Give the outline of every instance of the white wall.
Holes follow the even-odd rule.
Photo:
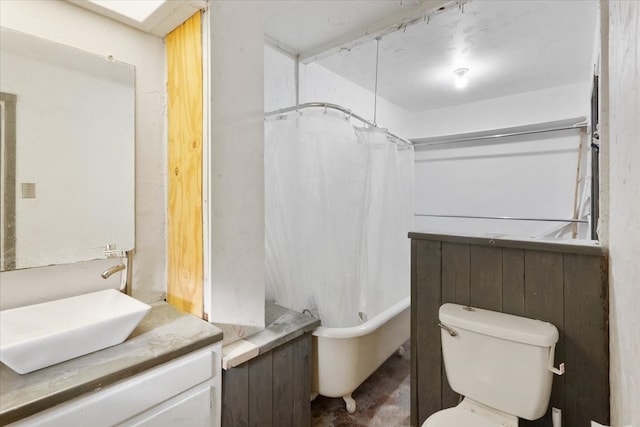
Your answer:
[[[134,294],[144,301],[154,301],[160,299],[166,287],[165,176],[165,110],[164,46],[161,38],[147,34],[90,12],[61,0],[33,1],[3,0],[0,4],[0,25],[105,56],[111,55],[118,60],[136,66],[135,115],[136,130],[135,167],[136,217],[136,250],[134,274]],[[69,290],[72,286],[80,292],[89,286],[103,285],[104,280],[99,277],[101,265],[94,270],[85,268],[75,274],[69,274]],[[2,284],[2,299],[10,298],[12,293],[20,292],[19,287],[10,291],[5,285],[6,280],[0,280]],[[29,270],[15,272],[24,274],[23,287],[34,279]]]
[[[311,102],[325,102],[337,104],[352,110],[352,112],[372,121],[374,117],[374,94],[370,91],[365,89],[314,63],[306,65],[300,64],[299,78],[300,82],[300,103]],[[265,63],[264,77],[265,81],[265,112],[271,111],[295,105],[295,60],[270,46],[265,45],[264,51]],[[397,135],[405,138],[411,122],[411,113],[383,99],[378,96],[376,120],[379,126],[386,128]]]
[[[208,183],[208,213],[210,265],[205,268],[205,281],[210,284],[206,298],[210,306],[209,321],[264,328],[265,278],[264,245],[264,100],[262,6],[260,2],[212,2],[206,15],[211,33],[209,42],[210,96],[210,145],[207,159],[211,162]]]
[[[610,288],[610,336],[611,400],[612,426],[640,425],[640,334],[637,329],[640,324],[640,311],[637,306],[640,301],[640,211],[640,8],[640,1],[610,1],[609,6],[608,28],[609,118],[607,137],[603,144],[608,144],[609,156],[609,227],[608,231],[610,266],[609,274]],[[607,38],[603,33],[603,42],[607,44]],[[603,67],[607,66],[603,55]]]
[[[415,138],[446,135],[512,127],[559,120],[582,116],[588,117],[590,102],[590,81],[523,93],[510,96],[501,97],[439,109],[423,111],[415,114],[412,119],[413,126],[408,130],[408,138]]]
[[[264,45],[264,111],[267,112],[295,105],[296,99],[295,76],[295,60],[289,56],[268,45]]]
[[[573,217],[579,146],[588,142],[578,131],[564,131],[501,139],[491,142],[475,143],[471,142],[420,148],[416,149],[415,211],[419,214],[478,216],[505,216],[525,218],[569,219]],[[514,127],[583,116],[588,117],[589,107],[590,84],[586,82],[422,112],[413,115],[413,126],[409,134],[413,137],[429,137]],[[524,237],[553,236],[564,224],[563,234],[571,233],[571,227],[563,223],[426,217],[417,215],[415,221],[416,230],[422,231],[473,234],[501,234]],[[579,229],[583,238],[587,238],[587,225],[581,225]]]
[[[571,130],[522,137],[501,139],[499,143],[466,143],[445,145],[416,150],[415,181],[415,210],[417,214],[538,218],[567,219],[573,216],[575,186],[580,132]],[[563,224],[555,222],[518,221],[428,217],[418,215],[415,219],[415,230],[459,234],[500,234],[523,237],[541,237]]]

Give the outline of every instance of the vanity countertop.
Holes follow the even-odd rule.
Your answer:
[[[0,425],[5,425],[84,394],[97,390],[166,362],[222,340],[222,331],[217,327],[192,315],[181,312],[163,301],[152,305],[152,309],[127,339],[121,344],[80,357],[24,375],[18,374],[3,364],[0,364]]]

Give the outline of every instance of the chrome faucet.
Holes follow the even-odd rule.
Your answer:
[[[127,267],[123,264],[121,264],[110,267],[101,273],[101,277],[104,279],[107,279],[112,275],[117,272],[124,270]]]

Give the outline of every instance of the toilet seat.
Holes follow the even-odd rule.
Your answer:
[[[518,427],[518,418],[514,416],[493,409],[467,398],[466,398],[457,406],[452,408],[441,410],[431,415],[422,425],[422,427],[494,427],[499,426]]]

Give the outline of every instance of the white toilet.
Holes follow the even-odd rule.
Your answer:
[[[555,326],[547,322],[454,304],[443,304],[439,310],[444,365],[448,381],[452,389],[465,398],[456,407],[442,410],[433,414],[423,423],[422,427],[492,427],[497,426],[518,427],[518,418],[534,420],[544,415],[547,409],[551,390],[553,373],[561,374],[565,371],[562,364],[558,370],[553,367],[554,350],[558,339],[558,332]]]

